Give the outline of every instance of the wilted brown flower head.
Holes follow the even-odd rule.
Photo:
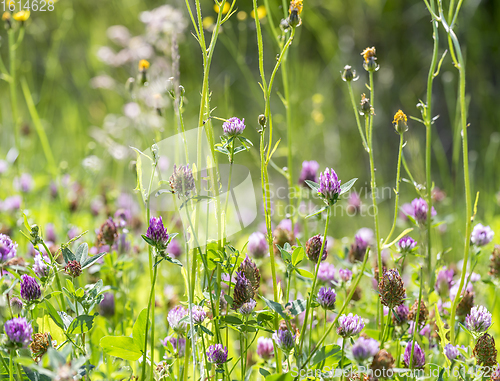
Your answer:
[[[499,278],[500,278],[500,245],[496,245],[494,248],[490,258],[490,269],[489,274],[494,277]]]
[[[394,269],[389,269],[391,270],[384,271],[381,281],[378,286],[381,303],[391,309],[403,303],[406,296],[406,292],[402,278],[399,274],[398,270]]]
[[[421,301],[420,306],[420,310],[418,318],[418,325],[420,326],[424,326],[427,321],[429,314],[428,310],[424,302],[425,301]],[[417,317],[417,312],[419,308],[418,304],[418,300],[416,300],[414,304],[412,306],[408,317],[410,321],[415,321]]]
[[[392,355],[385,350],[386,349],[381,349],[374,357],[372,361],[371,367],[370,367],[374,375],[378,378],[387,378],[391,377],[393,373],[392,369],[395,361]]]
[[[31,352],[33,357],[36,362],[40,361],[42,357],[47,351],[50,345],[50,338],[48,333],[33,333],[33,339],[30,345]]]
[[[462,299],[459,303],[457,307],[457,312],[456,310],[457,316],[458,316],[463,318],[470,313],[471,310],[474,305],[474,292],[472,292],[466,291]]]

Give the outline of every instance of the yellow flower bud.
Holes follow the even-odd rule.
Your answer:
[[[149,69],[150,65],[149,61],[143,59],[139,61],[139,63],[138,67],[140,72],[143,72]]]
[[[25,11],[23,10],[13,14],[14,21],[15,20],[21,22],[23,22],[30,18],[30,11]]]

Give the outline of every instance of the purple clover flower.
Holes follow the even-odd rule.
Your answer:
[[[406,254],[411,252],[416,248],[417,244],[415,240],[408,236],[405,236],[399,240],[398,245],[399,249],[402,254]]]
[[[425,364],[425,354],[424,352],[417,342],[415,342],[413,352],[413,361],[411,365],[415,368],[420,369],[418,368],[423,368]],[[407,367],[410,367],[410,363],[412,348],[412,341],[408,341],[404,354],[404,362]]]
[[[335,282],[336,280],[335,271],[336,273],[335,267],[334,265],[326,262],[322,262],[319,267],[318,270],[318,276],[317,274],[318,279],[324,282]]]
[[[335,306],[336,298],[336,293],[334,289],[325,287],[321,287],[319,291],[317,296],[317,300],[321,307],[325,309],[326,310],[333,310]]]
[[[262,359],[267,360],[273,357],[274,357],[274,349],[273,340],[269,338],[261,337],[259,337],[257,344],[257,353]]]
[[[50,270],[48,264],[50,261],[49,257],[47,255],[43,255],[43,260],[40,254],[41,253],[37,253],[34,259],[34,263],[32,267],[32,268],[36,275],[40,278],[47,277],[49,274]]]
[[[180,200],[182,196],[183,197],[189,197],[190,193],[195,190],[195,184],[194,177],[192,171],[189,166],[189,164],[185,165],[178,166],[174,164],[173,168],[173,172],[169,179],[169,182],[172,192],[177,195]]]
[[[34,183],[33,179],[31,175],[27,173],[22,173],[20,176],[15,178],[13,184],[15,189],[24,193],[28,193],[29,192],[33,189]]]
[[[15,257],[17,252],[17,243],[13,242],[10,237],[4,234],[0,234],[0,263],[6,262],[7,261]]]
[[[192,309],[191,310],[193,322],[196,324],[201,324],[206,319],[207,315],[203,307],[202,307],[198,305],[193,305]]]
[[[458,347],[451,345],[453,344],[448,343],[445,347],[444,349],[444,353],[447,358],[451,361],[455,360],[460,354]]]
[[[408,320],[409,311],[409,307],[404,303],[403,303],[394,308],[395,322],[397,325],[401,325],[407,322]]]
[[[422,198],[415,198],[411,203],[412,208],[413,206],[413,212],[412,214],[417,223],[421,224],[425,224],[427,222],[428,208],[429,210],[428,205],[426,201]],[[431,217],[433,217],[437,214],[433,206],[431,212]]]
[[[339,269],[339,275],[343,282],[347,283],[348,282],[352,279],[352,275],[353,275],[352,271],[348,269]]]
[[[336,172],[332,169],[326,168],[324,172],[320,174],[319,180],[319,184],[318,195],[324,200],[327,205],[331,205],[335,204],[341,191],[341,182],[338,178]]]
[[[250,235],[247,247],[248,252],[255,258],[261,258],[265,256],[269,251],[269,246],[266,237],[263,233],[259,232],[255,232]]]
[[[208,349],[207,353],[208,362],[215,364],[219,367],[223,365],[227,360],[228,355],[228,351],[227,347],[223,347],[222,344],[214,344],[216,345],[211,345]]]
[[[347,315],[344,314],[339,317],[338,321],[338,325],[337,332],[341,337],[345,338],[357,335],[361,332],[365,325],[362,319],[357,315],[353,315],[351,312]]]
[[[9,344],[16,348],[26,348],[31,341],[33,329],[30,323],[23,316],[18,318],[14,318],[5,322],[4,329],[5,333],[9,340]]]
[[[181,321],[188,313],[188,311],[182,306],[177,306],[172,309],[168,312],[167,319],[170,326],[174,331],[178,333],[182,333],[186,330],[187,326],[187,322],[185,321],[181,322]]]
[[[115,312],[115,298],[113,293],[112,292],[108,292],[104,294],[103,299],[100,303],[99,305],[100,315],[106,317],[110,317],[114,316]]]
[[[471,331],[478,333],[482,333],[488,330],[492,323],[492,314],[483,306],[477,306],[472,308],[469,314],[467,315],[465,320],[467,328]]]
[[[478,223],[476,226],[475,225],[471,234],[471,244],[473,244],[479,247],[484,246],[491,242],[493,240],[494,234],[493,230],[488,226],[483,226],[482,224]]]
[[[162,218],[161,216],[157,218],[155,217],[151,217],[148,229],[147,230],[146,237],[153,241],[155,246],[158,251],[163,251],[167,248],[169,241],[169,235],[167,231],[163,224]]]
[[[447,269],[446,267],[444,268],[438,272],[438,274],[436,278],[435,289],[438,294],[442,297],[445,297],[450,292],[450,288],[451,288],[453,284],[453,280],[454,270],[452,269]]]
[[[292,335],[292,333],[287,329],[278,329],[280,330],[274,332],[272,336],[277,346],[280,348],[288,355],[294,347],[295,342],[296,338],[296,335]]]
[[[25,301],[30,302],[40,299],[41,295],[41,291],[40,287],[37,282],[36,279],[24,273],[21,277],[21,296]]]
[[[317,173],[319,169],[319,165],[317,161],[312,160],[310,161],[303,161],[302,165],[302,169],[298,181],[300,185],[307,187],[306,180],[318,183],[318,178]]]
[[[380,345],[378,341],[374,339],[370,338],[360,337],[352,347],[352,355],[358,362],[362,362],[369,359],[377,354],[379,350]]]
[[[164,347],[168,347],[169,342],[172,346],[178,357],[183,357],[185,353],[186,340],[184,337],[180,336],[176,337],[172,336],[167,336],[163,341],[162,339],[162,344]]]
[[[240,307],[239,311],[241,314],[246,316],[251,315],[254,310],[256,306],[256,301],[253,299],[249,299],[251,300],[245,303]]]
[[[225,122],[224,122],[222,127],[224,132],[227,136],[234,137],[242,134],[245,128],[244,119],[240,120],[240,119],[236,117],[232,117]]]

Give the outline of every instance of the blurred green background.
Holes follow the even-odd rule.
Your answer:
[[[154,139],[174,134],[174,113],[167,90],[171,88],[172,64],[171,36],[175,33],[179,44],[180,66],[180,83],[186,91],[183,114],[187,129],[197,127],[202,73],[201,54],[183,1],[168,1],[164,20],[172,26],[163,51],[154,45],[152,52],[136,41],[127,46],[129,56],[120,62],[120,29],[110,33],[109,27],[124,25],[132,36],[144,35],[148,24],[140,21],[142,12],[166,5],[157,1],[73,1],[59,0],[53,12],[32,12],[26,26],[26,35],[18,51],[18,76],[26,78],[59,169],[99,192],[103,184],[130,191],[136,183],[132,164],[136,155],[128,146],[149,147]],[[367,186],[369,179],[368,161],[362,147],[340,72],[345,64],[352,64],[361,78],[353,86],[357,98],[366,91],[367,74],[362,67],[361,50],[376,45],[380,68],[375,77],[375,157],[379,186],[394,187],[398,140],[391,123],[394,113],[400,108],[410,116],[420,117],[416,104],[425,97],[427,75],[432,48],[430,17],[422,1],[327,1],[305,0],[301,25],[291,47],[288,60],[293,128],[293,172],[297,179],[302,160],[317,160],[321,167],[334,167],[344,180],[359,176],[358,186]],[[481,189],[478,218],[490,221],[498,212],[497,193],[500,189],[498,148],[500,143],[498,122],[500,118],[498,76],[500,37],[500,4],[495,1],[464,1],[456,30],[466,53],[470,144],[473,194]],[[238,11],[223,28],[215,52],[210,78],[212,114],[225,119],[234,115],[247,120],[247,137],[258,143],[257,116],[263,112],[263,100],[258,84],[257,50],[254,20],[250,17],[251,1],[237,1]],[[463,185],[456,101],[458,73],[447,55],[435,83],[433,113],[439,116],[433,127],[433,181],[449,195],[446,205],[453,221],[460,221],[461,214],[456,205],[462,205]],[[152,76],[156,66],[157,86],[163,106],[161,123],[123,117],[125,105],[133,100],[124,86],[128,78],[137,76],[137,64],[140,58],[150,58]],[[45,157],[19,85],[18,98],[23,131],[19,169],[47,176],[42,185],[50,183]],[[425,127],[410,119],[405,155],[417,182],[424,183],[424,161]],[[275,81],[272,109],[278,138],[284,138],[274,159],[278,166],[286,166],[286,126],[285,111],[278,94],[284,92],[279,74]],[[278,49],[268,25],[272,21],[277,28],[283,12],[281,0],[268,0],[273,13],[263,19],[266,74],[270,75]],[[0,154],[4,158],[14,142],[8,84],[1,82],[1,129]],[[371,226],[371,218],[336,225],[336,236],[351,235],[353,227]],[[259,175],[256,149],[238,156],[238,160],[255,171],[255,180]],[[203,16],[208,17],[206,35],[210,33],[210,18],[217,17],[211,1],[202,1]],[[413,199],[416,195],[411,185],[402,185],[403,202]],[[8,63],[7,36],[3,30],[1,51],[4,62]],[[271,180],[276,186],[285,184],[284,178],[271,168]],[[440,57],[448,45],[444,33],[440,30]],[[216,135],[221,132],[221,122],[214,120]],[[392,202],[384,202],[384,212],[392,210]],[[140,112],[156,114],[145,105]],[[449,240],[454,240],[461,230],[454,231]],[[382,223],[389,225],[391,218],[389,214]],[[0,198],[6,198],[8,190],[3,189]],[[44,197],[37,197],[35,202],[43,204]],[[445,210],[437,210],[444,218]]]

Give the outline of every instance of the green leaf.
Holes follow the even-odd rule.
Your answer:
[[[294,269],[296,270],[299,275],[305,278],[312,279],[314,278],[314,275],[310,272],[306,270],[299,268]]]
[[[133,326],[133,339],[136,344],[139,348],[143,347],[145,342],[145,338],[146,324],[147,326],[149,320],[147,308],[144,308],[139,314],[139,315]]]
[[[285,319],[287,319],[287,317],[283,310],[283,307],[278,303],[274,301],[266,299],[265,297],[261,296],[260,296],[265,302],[270,309],[276,312]]]
[[[449,343],[449,341],[446,336],[449,331],[449,329],[445,329],[444,324],[439,313],[439,312],[438,308],[436,303],[435,307],[435,311],[436,323],[438,330],[438,334],[440,338],[440,345],[442,349],[443,354],[445,346]],[[446,362],[447,366],[445,367],[449,367],[451,364],[450,360],[445,356],[444,355]]]
[[[220,320],[222,321],[220,322],[225,322],[226,324],[235,325],[239,325],[243,324],[243,321],[237,317],[232,315],[225,315],[227,316],[222,316]]]
[[[136,361],[141,357],[142,353],[141,348],[137,346],[133,338],[125,336],[104,336],[100,341],[100,345],[103,349],[106,354],[116,357],[131,361]]]
[[[89,267],[106,254],[108,253],[104,252],[103,253],[99,253],[91,257],[88,257],[85,261],[85,262],[81,264],[82,268],[83,269],[84,269]]]
[[[69,248],[65,247],[62,250],[63,257],[66,263],[70,262],[71,261],[76,260],[76,256],[75,255]]]
[[[228,155],[229,155],[229,151],[227,150],[228,149],[222,146],[216,145],[215,148],[215,150],[223,154]]]
[[[328,207],[329,206],[324,206],[324,207],[313,213],[306,216],[305,218],[307,219],[314,216],[319,214],[326,210]]]
[[[201,325],[200,327],[202,331],[210,336],[214,336],[214,335],[209,329],[204,326]]]
[[[341,185],[341,191],[339,195],[341,195],[347,192],[351,189],[355,182],[356,182],[357,178],[353,178],[344,184]]]
[[[265,369],[263,368],[259,368],[259,372],[262,376],[266,377],[270,375],[271,375],[271,373]]]
[[[75,254],[76,258],[77,261],[81,264],[85,262],[87,258],[88,254],[88,244],[86,243],[82,243],[77,249]]]
[[[318,192],[320,185],[317,183],[309,180],[305,180],[305,182],[313,191]]]
[[[286,304],[285,307],[286,310],[290,311],[291,314],[295,316],[301,313],[306,310],[307,301],[299,299],[292,302]]]
[[[62,329],[65,329],[62,317],[60,316],[56,310],[52,305],[52,304],[47,301],[46,300],[45,304],[50,317],[51,317],[55,324]]]
[[[66,280],[66,284],[67,292],[69,292],[70,295],[75,294],[75,289],[73,284],[71,280],[67,278]]]
[[[79,334],[87,332],[92,328],[95,315],[80,315],[73,320],[67,330],[68,335],[69,334]]]
[[[297,266],[303,259],[305,255],[305,251],[304,251],[303,247],[296,247],[293,252],[292,255],[292,262],[293,266]]]
[[[326,360],[329,359],[329,362],[335,362],[340,359],[341,355],[341,346],[332,344],[330,345],[324,346],[315,353],[311,360],[311,364],[314,368],[314,366],[322,363]],[[329,358],[332,357],[334,358]]]

